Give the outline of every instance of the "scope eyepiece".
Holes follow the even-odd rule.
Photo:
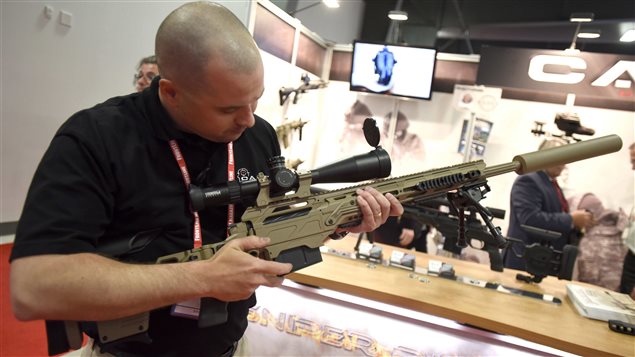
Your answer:
[[[259,185],[257,181],[251,181],[239,183],[238,181],[230,181],[225,184],[216,185],[205,188],[201,188],[190,184],[189,193],[193,211],[199,211],[211,206],[219,206],[241,202],[246,199],[256,197],[259,191]]]

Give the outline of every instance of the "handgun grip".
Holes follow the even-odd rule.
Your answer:
[[[200,312],[198,322],[198,327],[203,328],[215,326],[226,323],[228,320],[228,303],[223,301],[218,300],[214,298],[201,298]]]

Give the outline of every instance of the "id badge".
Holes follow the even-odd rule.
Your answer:
[[[171,315],[173,316],[187,318],[191,319],[198,320],[200,312],[200,308],[201,300],[199,297],[198,299],[194,299],[181,302],[173,305],[171,309]]]

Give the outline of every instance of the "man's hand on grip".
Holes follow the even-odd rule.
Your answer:
[[[206,264],[204,276],[206,289],[206,295],[224,301],[234,301],[246,299],[260,286],[279,287],[285,278],[279,277],[291,271],[292,265],[288,263],[280,263],[257,258],[247,252],[262,249],[268,245],[271,239],[254,236],[241,238],[233,239],[225,244],[210,260],[200,262]]]

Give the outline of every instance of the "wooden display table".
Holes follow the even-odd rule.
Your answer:
[[[414,273],[398,268],[369,264],[365,261],[355,260],[323,253],[323,262],[288,275],[288,279],[300,283],[333,290],[449,319],[499,333],[513,336],[568,352],[587,356],[610,355],[635,356],[635,337],[610,331],[606,322],[589,319],[581,316],[566,296],[566,284],[571,282],[547,276],[540,284],[529,284],[517,281],[515,277],[518,271],[507,269],[503,272],[491,271],[487,265],[405,250],[383,245],[385,260],[393,249],[415,254],[417,266],[426,268],[430,259],[442,261],[453,265],[457,275],[498,283],[511,287],[554,296],[562,300],[560,305],[528,297],[507,294],[442,278]],[[328,242],[327,246],[342,251],[352,252],[357,238],[347,237],[341,240]]]

